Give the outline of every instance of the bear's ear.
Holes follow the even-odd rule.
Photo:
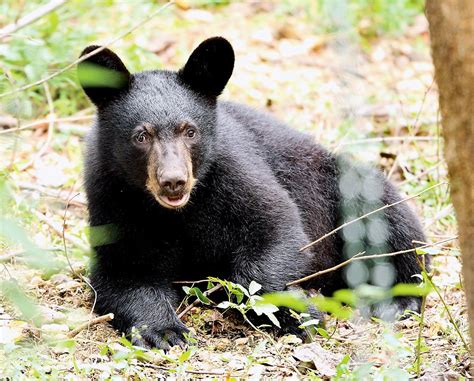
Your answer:
[[[233,49],[230,43],[225,39],[221,37],[214,37],[206,40],[199,45],[193,52],[185,65],[179,72],[180,77],[193,89],[207,96],[216,97],[221,94],[227,83],[232,73],[235,59]]]
[[[131,75],[119,57],[109,49],[105,49],[79,63],[77,70],[79,82],[87,95],[96,106],[102,106],[122,92],[129,88]],[[93,45],[88,47],[81,53],[81,57],[101,47]]]

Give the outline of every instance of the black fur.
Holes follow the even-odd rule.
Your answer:
[[[129,334],[133,326],[140,330],[142,339],[135,342],[164,348],[182,342],[186,329],[174,312],[180,300],[178,289],[171,283],[176,280],[195,280],[214,275],[247,286],[253,280],[261,284],[264,292],[283,290],[288,282],[337,264],[357,252],[350,252],[341,235],[332,235],[309,250],[297,252],[303,245],[334,229],[345,217],[340,213],[341,195],[339,183],[343,166],[335,156],[313,142],[312,138],[289,128],[270,116],[238,104],[217,101],[216,97],[222,91],[232,71],[234,56],[229,43],[221,38],[213,38],[201,44],[181,71],[148,71],[130,75],[125,91],[116,91],[108,98],[85,89],[98,108],[97,121],[87,143],[85,175],[91,226],[113,224],[119,237],[114,243],[96,247],[91,279],[98,295],[96,308],[99,313],[114,312],[114,327]],[[199,128],[200,137],[192,152],[193,172],[197,181],[188,204],[180,210],[168,210],[159,205],[144,186],[146,175],[144,155],[131,144],[131,130],[140,123],[149,122],[163,135],[183,121],[191,122]],[[419,223],[408,207],[402,204],[379,213],[388,222],[386,250],[395,251],[413,247],[412,240],[425,240]],[[412,276],[421,271],[413,253],[395,257],[396,282],[416,282]],[[332,272],[305,285],[329,295],[335,290],[345,287],[343,273]],[[377,173],[368,171],[384,185],[379,203],[391,203],[400,199],[393,186]],[[125,67],[108,50],[92,60],[97,63],[114,61],[107,67],[124,72]],[[397,302],[397,309],[419,308],[419,299],[406,298]],[[358,195],[352,201],[356,208],[364,209],[364,198]]]

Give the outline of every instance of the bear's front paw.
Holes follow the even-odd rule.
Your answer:
[[[306,328],[302,328],[301,325],[309,320],[313,320],[318,321],[317,326],[324,326],[324,315],[320,311],[313,307],[310,307],[306,312],[307,316],[303,319],[299,320],[292,314],[288,308],[281,307],[279,311],[275,315],[279,321],[282,328],[279,330],[279,334],[292,334],[297,336],[304,340],[308,337],[308,332],[311,332],[313,330],[311,326]]]
[[[156,348],[165,350],[169,350],[172,346],[178,345],[183,348],[188,344],[185,336],[190,330],[183,324],[176,324],[165,327],[157,327],[142,325],[141,328],[134,328],[131,334],[132,340],[131,339],[133,345],[147,348]]]

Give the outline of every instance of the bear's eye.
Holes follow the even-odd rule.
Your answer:
[[[137,143],[142,144],[147,142],[148,138],[147,132],[143,131],[134,136]]]
[[[196,130],[193,128],[191,127],[186,130],[186,136],[189,138],[194,138],[196,134]]]

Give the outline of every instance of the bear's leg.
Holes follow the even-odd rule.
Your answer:
[[[111,323],[119,330],[126,333],[131,339],[133,344],[145,347],[154,347],[166,350],[175,345],[184,346],[186,341],[184,335],[188,330],[184,324],[178,319],[175,311],[179,298],[178,293],[170,286],[164,283],[143,281],[132,279],[126,274],[122,277],[115,279],[111,278],[110,274],[106,275],[96,270],[92,277],[92,283],[97,293],[96,308],[97,313],[114,313],[114,318]]]
[[[301,242],[306,242],[307,238],[304,233],[294,226],[281,229],[287,233],[281,235],[280,242],[275,242],[266,250],[257,250],[253,253],[242,255],[236,260],[231,280],[247,288],[252,280],[262,286],[260,293],[288,290],[286,284],[305,275],[313,260],[312,252],[302,253],[298,252]],[[281,334],[295,334],[305,339],[307,331],[299,327],[303,322],[296,319],[288,308],[280,307],[275,315],[279,322],[281,327],[276,333]],[[271,324],[266,316],[258,316],[251,311],[248,316],[255,325]],[[311,307],[307,312],[310,316],[304,320],[316,319],[322,324],[324,319],[322,313]]]

